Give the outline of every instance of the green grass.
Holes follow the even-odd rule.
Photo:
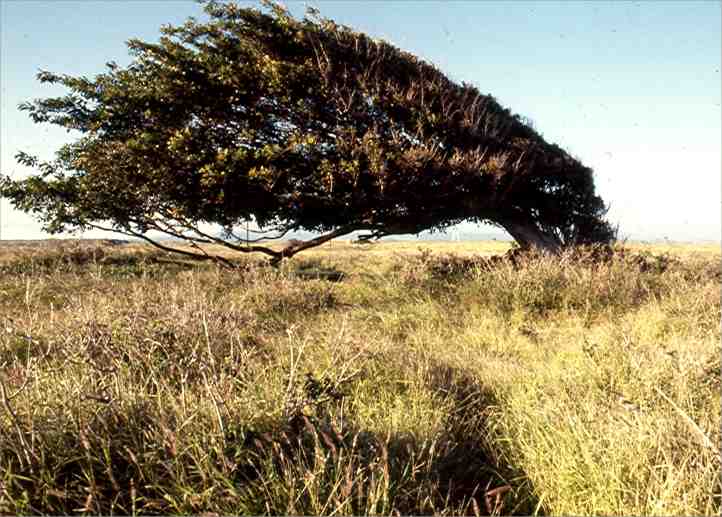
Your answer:
[[[247,257],[238,271],[188,263],[140,246],[73,245],[4,248],[0,261],[0,513],[182,514],[387,514],[714,515],[721,511],[720,463],[719,250],[712,248],[635,246],[608,262],[536,257],[517,264],[485,261],[482,257],[507,250],[506,243],[383,243],[364,247],[336,241],[273,270]]]

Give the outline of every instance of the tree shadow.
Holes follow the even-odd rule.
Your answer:
[[[304,384],[307,405],[279,419],[254,428],[245,422],[226,422],[223,439],[213,444],[204,437],[193,447],[181,447],[181,439],[169,421],[163,421],[152,402],[146,401],[115,408],[113,403],[93,399],[86,402],[103,405],[81,427],[46,428],[39,437],[50,453],[37,458],[34,469],[23,464],[22,449],[6,452],[7,465],[13,474],[6,488],[15,513],[71,513],[81,508],[88,513],[128,513],[159,514],[177,513],[318,514],[320,509],[343,514],[436,515],[525,515],[545,513],[522,469],[504,464],[486,440],[488,408],[497,404],[494,395],[465,371],[442,364],[429,369],[426,384],[454,403],[442,433],[424,439],[412,433],[381,433],[358,427],[337,411],[347,395],[332,384],[307,375]],[[190,494],[213,493],[214,497],[185,499]],[[32,472],[43,472],[43,480]]]
[[[300,260],[293,265],[290,274],[297,278],[305,280],[325,280],[331,282],[340,282],[346,278],[346,273],[340,270],[325,264],[321,260],[315,259]]]
[[[428,387],[453,401],[453,410],[445,423],[445,431],[431,440],[407,433],[380,434],[356,426],[328,410],[329,403],[343,398],[342,394],[323,391],[324,383],[310,378],[317,392],[309,397],[307,409],[291,415],[282,426],[262,432],[246,430],[234,438],[242,438],[237,444],[255,459],[238,466],[238,481],[249,485],[262,484],[264,479],[279,478],[288,484],[301,483],[311,472],[326,479],[329,486],[343,482],[344,472],[354,472],[355,478],[345,481],[348,485],[343,495],[349,503],[342,513],[363,514],[371,512],[405,515],[431,515],[441,513],[475,515],[528,515],[545,513],[532,485],[521,468],[509,465],[495,454],[494,448],[488,441],[487,408],[498,406],[498,402],[492,392],[482,387],[468,372],[441,363],[428,371]],[[314,507],[299,485],[299,497],[294,504],[298,513],[313,513]],[[262,513],[283,514],[289,510],[282,501],[271,501]],[[374,499],[379,482],[387,483],[384,501]],[[313,398],[321,402],[314,405]]]

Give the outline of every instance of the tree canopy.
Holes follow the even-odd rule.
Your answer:
[[[78,140],[59,149],[54,160],[45,163],[22,151],[16,160],[37,170],[36,174],[21,180],[0,177],[0,194],[11,199],[16,208],[36,214],[48,232],[102,228],[144,238],[166,248],[172,245],[147,237],[151,230],[194,243],[196,250],[183,252],[204,259],[203,244],[218,243],[237,250],[268,253],[275,261],[349,232],[363,231],[362,239],[445,228],[462,221],[486,222],[502,227],[524,247],[535,246],[554,251],[570,245],[611,241],[615,232],[605,220],[605,203],[595,194],[592,170],[558,146],[547,142],[525,121],[470,84],[455,84],[435,67],[402,50],[327,19],[311,8],[300,21],[276,4],[266,2],[263,9],[242,8],[233,3],[205,1],[206,22],[190,19],[181,26],[164,26],[159,42],[128,41],[133,61],[125,68],[109,62],[105,72],[90,79],[40,71],[39,81],[63,85],[70,92],[62,97],[35,100],[19,105],[35,122],[54,124],[79,133]],[[297,230],[317,231],[318,237],[274,250],[264,243]],[[248,220],[259,230],[249,239],[237,229]],[[219,225],[223,232],[205,231],[209,223]]]

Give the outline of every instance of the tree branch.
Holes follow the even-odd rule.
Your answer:
[[[365,229],[363,226],[353,225],[346,225],[326,234],[320,236],[311,240],[295,244],[292,244],[282,249],[278,257],[272,259],[271,264],[276,266],[283,258],[289,258],[302,251],[310,248],[319,246],[337,237],[349,234],[355,231]]]
[[[214,243],[228,248],[237,251],[245,253],[255,252],[259,252],[276,257],[279,253],[269,248],[261,246],[242,246],[236,245],[228,241],[211,235],[201,231],[191,222],[186,219],[181,219],[176,216],[167,215],[166,217],[173,219],[182,227],[197,234],[200,238],[189,236],[181,233],[173,232],[160,228],[156,221],[151,221],[150,224],[160,231],[167,233],[181,239],[204,243]],[[241,242],[251,242],[240,239]],[[290,230],[286,230],[282,236]],[[262,240],[262,237],[257,240]]]
[[[251,239],[249,238],[245,239],[237,235],[232,231],[227,231],[227,236],[232,237],[239,242],[247,244],[259,242],[265,240],[277,240],[282,238],[289,232],[294,228],[292,227],[288,227],[284,229],[272,230],[268,231],[280,231],[281,233],[275,236],[270,236],[263,232],[251,230],[247,230],[252,233],[261,234],[261,236],[257,238]]]
[[[196,253],[173,247],[164,245],[148,237],[142,233],[131,230],[120,230],[106,227],[93,223],[84,223],[88,226],[100,230],[119,233],[130,236],[137,237],[166,252],[175,253],[189,257],[195,260],[205,261],[206,260],[213,260],[224,264],[229,267],[234,268],[235,266],[231,261],[217,255],[213,255],[209,254],[196,245],[196,249],[201,249],[202,253]]]

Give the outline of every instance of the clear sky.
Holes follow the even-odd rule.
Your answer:
[[[620,227],[620,236],[638,240],[668,239],[681,241],[720,240],[722,140],[721,77],[721,3],[717,1],[576,2],[367,0],[284,2],[296,16],[302,15],[307,4],[319,8],[324,16],[386,40],[435,64],[452,79],[475,84],[482,93],[490,93],[511,110],[532,119],[546,139],[561,145],[594,169],[598,191],[611,206],[609,218]],[[21,177],[29,172],[16,164],[13,157],[19,149],[49,159],[58,147],[73,137],[54,127],[33,124],[16,106],[26,100],[63,94],[63,89],[38,83],[34,76],[39,69],[89,77],[102,72],[107,60],[126,65],[130,60],[124,42],[132,37],[156,41],[162,24],[179,24],[190,15],[203,19],[202,7],[189,0],[0,0],[0,146],[0,171]],[[42,238],[38,223],[17,212],[5,200],[0,208],[2,238]],[[471,225],[464,225],[462,232],[475,231]]]

